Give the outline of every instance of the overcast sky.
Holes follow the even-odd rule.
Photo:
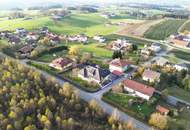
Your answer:
[[[74,3],[79,3],[80,2],[88,4],[93,2],[97,2],[101,3],[106,2],[106,3],[111,2],[119,2],[123,1],[130,2],[139,2],[139,0],[5,0],[0,0],[0,9],[8,8],[21,7],[27,7],[37,5],[48,3],[73,3],[73,2],[74,1]],[[161,4],[179,4],[183,5],[188,4],[190,5],[190,0],[140,0],[141,3],[149,3],[154,4],[152,3]]]

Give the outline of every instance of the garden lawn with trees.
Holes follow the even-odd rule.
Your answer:
[[[152,27],[146,32],[145,31],[144,37],[151,39],[158,40],[163,40],[170,36],[170,35],[178,32],[178,30],[183,24],[186,20],[171,19],[167,19],[169,20],[166,20]]]

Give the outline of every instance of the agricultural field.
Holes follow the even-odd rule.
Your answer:
[[[188,31],[190,31],[190,20],[188,20],[180,30],[180,32],[183,32],[187,30]]]
[[[97,34],[101,35],[105,35],[110,34],[118,30],[120,28],[117,26],[112,25],[108,26],[104,25],[109,21],[98,14],[93,14],[89,13],[87,14],[83,14],[75,13],[77,14],[73,14],[64,18],[60,21],[54,21],[49,17],[42,17],[34,18],[30,20],[18,19],[10,20],[6,20],[0,21],[0,30],[14,30],[17,28],[25,28],[30,30],[38,28],[44,26],[48,26],[50,30],[51,31],[60,34],[62,33],[71,35],[83,33],[89,36],[92,36]]]
[[[186,20],[185,20],[170,19],[166,20],[154,26],[153,26],[146,31],[144,35],[144,37],[151,39],[159,40],[163,40],[172,34],[176,33],[177,31],[178,33],[178,30],[183,24]]]
[[[164,20],[149,20],[145,21],[141,20],[141,21],[129,23],[128,26],[123,29],[121,29],[121,30],[117,32],[117,34],[124,35],[131,35],[138,36],[142,37],[147,30],[151,27],[162,22]]]
[[[12,31],[16,29],[17,28],[25,28],[29,30],[31,30],[42,27],[43,26],[47,26],[51,24],[52,22],[52,20],[50,18],[46,17],[42,17],[38,18],[34,18],[30,20],[24,20],[23,18],[19,19],[7,20],[0,21],[0,30],[8,30]]]

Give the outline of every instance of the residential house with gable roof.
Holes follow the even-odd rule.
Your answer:
[[[123,81],[124,85],[124,88],[125,90],[133,95],[134,95],[146,100],[150,100],[150,99],[153,95],[155,91],[155,89],[153,87],[145,85],[141,83],[135,81],[133,80],[127,79]]]
[[[160,75],[162,75],[158,72],[150,70],[145,70],[142,75],[143,80],[150,82],[159,82],[160,80]]]

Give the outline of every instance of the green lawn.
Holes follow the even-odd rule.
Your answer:
[[[186,20],[168,19],[170,20],[165,20],[165,21],[158,24],[150,28],[144,35],[146,38],[158,40],[163,40],[172,34],[176,33],[180,27]]]
[[[50,62],[55,59],[59,57],[63,57],[67,55],[67,50],[62,50],[64,51],[59,51],[51,53],[47,53],[43,55],[40,56],[36,59],[35,60],[43,62]],[[55,53],[56,56],[54,56]]]
[[[113,53],[113,52],[104,48],[102,48],[98,47],[98,44],[96,43],[94,43],[85,45],[82,44],[74,45],[77,46],[81,49],[82,52],[89,52],[93,53],[95,57],[99,57],[103,58],[101,57],[107,58],[111,58]]]
[[[183,100],[185,100],[189,102],[190,102],[190,92],[187,91],[183,89],[176,87],[168,87],[167,89],[169,92],[169,94]]]
[[[190,117],[189,119],[190,115],[190,109],[185,109],[184,111],[180,113],[180,114],[177,118],[173,118],[169,119],[169,124],[170,130],[190,130]]]
[[[145,102],[141,104],[134,103],[132,106],[128,106],[128,103],[130,99],[135,99],[137,98],[124,94],[118,94],[116,93],[108,92],[104,95],[103,100],[104,98],[106,102],[107,101],[113,105],[117,107],[127,113],[131,114],[136,117],[141,119],[141,120],[145,121],[146,117],[149,117],[151,113],[155,111],[155,107],[154,105],[150,105],[150,106]]]
[[[5,40],[0,40],[0,50],[5,47],[9,46],[9,43]]]

